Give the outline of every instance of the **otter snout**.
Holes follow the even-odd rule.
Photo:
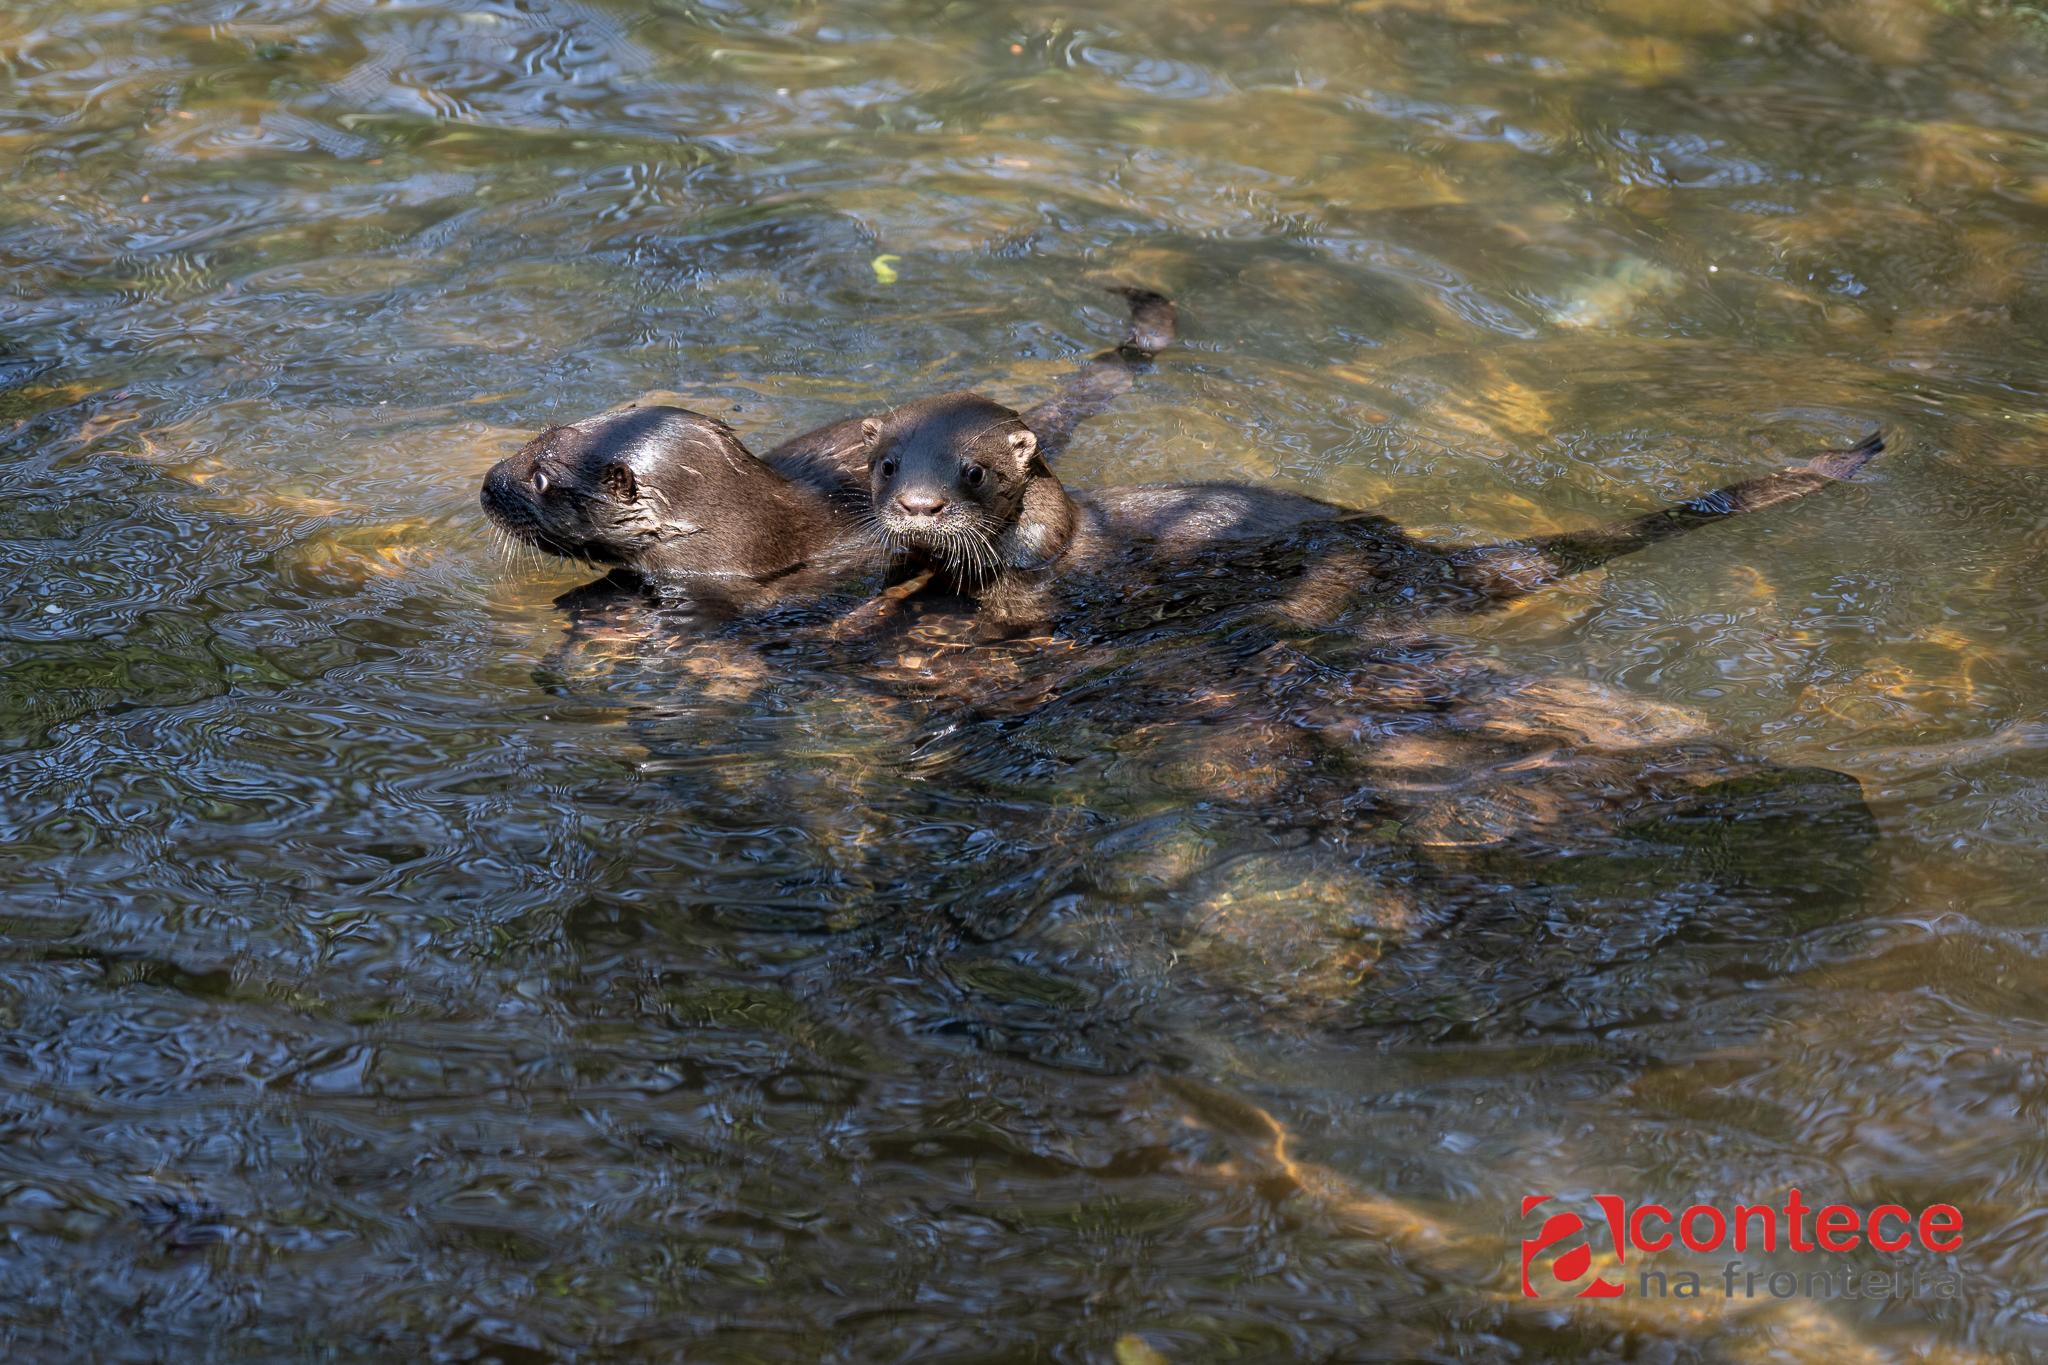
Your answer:
[[[896,502],[898,509],[906,515],[921,517],[936,517],[947,505],[947,499],[940,494],[929,492],[907,492],[897,495]]]
[[[497,462],[486,474],[480,493],[480,501],[487,518],[502,529],[522,533],[530,531],[531,512],[523,504],[518,491],[519,473],[514,467],[519,457],[515,456]]]

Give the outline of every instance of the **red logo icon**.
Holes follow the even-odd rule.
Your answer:
[[[1531,1267],[1539,1255],[1567,1239],[1584,1233],[1587,1225],[1577,1213],[1561,1212],[1548,1215],[1536,1236],[1522,1239],[1521,1266],[1521,1288],[1525,1297],[1540,1297],[1530,1278]],[[1550,1273],[1559,1285],[1575,1282],[1591,1269],[1591,1245],[1582,1242],[1557,1254],[1550,1264]],[[1618,1297],[1625,1292],[1621,1283],[1597,1276],[1573,1294],[1575,1298],[1597,1299]],[[1550,1196],[1532,1195],[1523,1198],[1521,1209],[1524,1218],[1549,1201]],[[1618,1238],[1616,1245],[1618,1258],[1621,1244]]]

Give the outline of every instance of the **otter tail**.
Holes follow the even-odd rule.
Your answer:
[[[1873,433],[1849,449],[1829,451],[1792,468],[1726,486],[1657,512],[1585,530],[1455,551],[1451,556],[1460,582],[1495,600],[1516,596],[1569,575],[1587,571],[1669,539],[1728,518],[1797,501],[1823,487],[1852,475],[1885,449],[1882,433]]]
[[[1065,445],[1080,422],[1105,410],[1116,398],[1133,387],[1137,375],[1149,367],[1155,353],[1177,342],[1177,310],[1172,301],[1162,294],[1141,288],[1120,286],[1111,290],[1125,298],[1130,307],[1130,322],[1123,342],[1087,360],[1053,397],[1021,414],[1026,424],[1038,438],[1040,456],[1047,456]]]

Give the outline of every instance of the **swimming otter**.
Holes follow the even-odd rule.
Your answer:
[[[1284,588],[1283,614],[1303,624],[1327,623],[1368,593],[1413,608],[1478,610],[1726,517],[1786,503],[1855,472],[1884,448],[1879,434],[1787,470],[1734,484],[1655,513],[1583,531],[1494,545],[1444,546],[1420,542],[1387,519],[1287,491],[1224,483],[1139,486],[1071,495],[1047,465],[1035,433],[1022,414],[977,394],[952,393],[912,403],[863,424],[876,522],[905,557],[905,572],[933,571],[935,587],[975,598],[987,633],[1013,633],[1048,624],[1081,597],[1126,603],[1140,589],[1185,581],[1193,565],[1213,579],[1242,568],[1258,576],[1258,563],[1234,564],[1249,549],[1281,571],[1292,558],[1298,573]]]
[[[749,452],[726,424],[680,407],[652,406],[617,410],[546,431],[487,472],[480,499],[496,528],[543,552],[626,573],[628,586],[672,587],[703,603],[738,612],[800,592],[814,592],[874,564],[875,538],[813,483],[790,479]]]
[[[523,545],[611,570],[614,585],[680,592],[694,600],[743,609],[817,591],[879,562],[868,502],[869,463],[862,418],[844,419],[789,440],[757,459],[724,423],[683,408],[630,406],[545,431],[486,473],[480,503],[493,525]],[[1125,339],[1086,362],[1051,399],[1018,418],[1034,422],[1040,456],[1062,444],[1077,425],[1129,388],[1156,352],[1176,340],[1176,314],[1170,299],[1145,289],[1117,288],[1132,310]]]

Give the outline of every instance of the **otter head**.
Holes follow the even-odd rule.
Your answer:
[[[775,573],[805,559],[830,515],[815,496],[792,485],[746,450],[729,428],[715,420],[681,408],[654,406],[622,409],[547,430],[488,471],[480,498],[491,523],[521,542],[557,556],[660,575],[758,576]]]
[[[913,403],[862,424],[869,457],[870,491],[875,519],[890,539],[950,569],[991,574],[1001,565],[1001,545],[1023,511],[1029,480],[1052,477],[1038,456],[1038,439],[1015,410],[971,393],[953,393]]]

